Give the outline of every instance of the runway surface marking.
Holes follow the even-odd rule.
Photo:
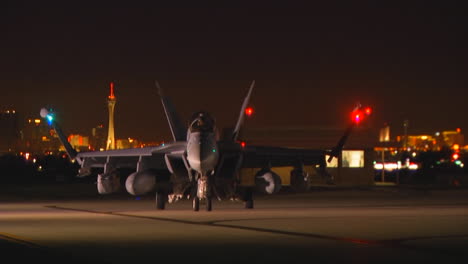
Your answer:
[[[117,216],[153,220],[194,225],[217,227],[229,228],[243,230],[277,234],[314,238],[349,242],[357,244],[375,245],[379,245],[378,241],[363,239],[359,239],[339,237],[330,236],[315,234],[294,232],[263,228],[251,227],[239,226],[235,225],[223,224],[217,222],[226,222],[226,220],[214,221],[202,221],[200,222],[176,219],[164,218],[149,216],[142,216],[111,212],[106,212],[82,209],[70,208],[66,207],[54,206],[44,206],[52,209],[85,212],[96,214],[112,215]],[[232,221],[247,220],[267,220],[264,218],[259,219],[237,219]],[[277,218],[268,218],[271,219],[279,219]]]
[[[45,247],[34,243],[27,240],[28,239],[18,237],[18,236],[6,233],[0,233],[0,239],[6,240],[10,242],[27,246],[32,248],[45,249]]]
[[[194,221],[149,216],[134,215],[109,211],[99,211],[56,206],[44,206],[47,208],[59,210],[65,210],[90,213],[95,214],[111,215],[116,216],[134,218],[169,222],[193,225],[216,227],[227,228],[250,231],[292,236],[313,238],[318,239],[338,241],[348,242],[353,244],[370,245],[391,248],[395,248],[416,251],[427,251],[429,250],[434,253],[451,256],[460,254],[460,255],[464,256],[462,252],[457,252],[440,249],[427,248],[411,245],[405,245],[404,243],[409,241],[434,239],[457,238],[468,238],[468,234],[437,236],[428,236],[412,237],[382,240],[374,240],[345,237],[322,235],[319,234],[303,233],[264,228],[242,226],[226,224],[221,224],[221,222],[251,220],[266,220],[271,219],[276,220],[281,218],[244,219],[209,221],[202,221],[198,222]]]

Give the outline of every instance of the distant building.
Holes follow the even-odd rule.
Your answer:
[[[464,144],[464,136],[461,132],[461,129],[457,128],[456,130],[450,131],[444,131],[441,133],[440,134],[442,137],[442,141],[445,146],[451,147],[455,145],[463,146]]]
[[[380,129],[379,138],[379,142],[389,142],[390,140],[390,127],[389,125],[385,125],[384,127]]]
[[[18,124],[18,118],[17,114],[15,110],[8,110],[0,112],[0,153],[16,152],[20,137],[20,132]]]
[[[78,151],[88,151],[89,149],[89,137],[76,134],[72,134],[68,136],[68,140],[73,148]]]
[[[437,150],[438,148],[438,143],[436,137],[427,134],[424,134],[420,135],[407,135],[406,138],[407,138],[405,142],[405,136],[397,137],[397,142],[401,142],[402,144],[402,148],[405,143],[406,143],[406,148],[412,150]]]
[[[116,141],[117,149],[138,148],[141,147],[141,143],[137,140],[132,138],[128,138],[126,139],[119,139]]]
[[[405,136],[397,136],[397,142],[401,143],[402,148],[406,142],[406,148],[412,150],[427,151],[438,151],[445,148],[453,148],[455,144],[460,147],[464,145],[464,136],[459,128],[455,130],[452,130],[437,132],[433,135],[426,134],[418,135],[407,135],[405,140]]]
[[[96,150],[97,151],[101,150],[105,150],[106,146],[106,138],[107,136],[105,127],[101,124],[93,128],[92,129],[90,140],[90,146],[92,150]]]
[[[49,152],[55,153],[58,152],[61,145],[55,132],[48,124],[41,119],[37,118],[31,118],[27,119],[22,132],[22,138],[21,151],[28,152],[35,154],[43,154]]]

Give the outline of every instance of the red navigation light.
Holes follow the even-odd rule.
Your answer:
[[[245,110],[245,114],[250,117],[253,113],[253,108],[251,107],[247,107]]]
[[[240,144],[243,149],[246,145],[247,144],[243,141],[241,141]]]
[[[107,97],[110,99],[115,99],[114,92],[114,83],[112,82],[110,82],[110,95]]]
[[[367,107],[363,109],[359,107],[360,108],[356,108],[352,111],[351,116],[352,121],[356,124],[359,124],[365,117],[370,115],[372,113],[372,109],[369,107]]]
[[[361,117],[360,113],[356,113],[354,116],[354,122],[356,123],[360,123],[361,119]]]
[[[363,117],[363,114],[360,109],[356,109],[358,110],[354,110],[351,114],[351,118],[354,123],[359,124],[361,121]]]
[[[366,115],[370,115],[372,111],[373,110],[369,107],[365,108],[365,113]]]

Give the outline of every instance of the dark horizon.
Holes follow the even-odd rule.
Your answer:
[[[170,134],[154,84],[157,79],[164,90],[173,100],[182,117],[187,119],[193,111],[204,110],[212,112],[221,128],[234,125],[243,98],[252,80],[257,80],[250,104],[255,108],[254,118],[245,125],[258,126],[325,126],[344,127],[348,114],[357,101],[374,109],[371,125],[377,130],[385,123],[391,124],[392,136],[403,132],[403,120],[409,119],[409,133],[433,133],[441,130],[468,129],[468,122],[465,118],[467,91],[467,51],[466,18],[462,8],[455,5],[417,1],[411,4],[384,4],[364,1],[359,4],[310,4],[306,6],[287,4],[280,6],[215,6],[207,7],[185,6],[181,8],[168,5],[129,6],[117,3],[89,8],[82,6],[45,6],[40,3],[30,4],[8,3],[2,11],[0,52],[2,56],[0,86],[2,90],[0,110],[14,109],[25,117],[38,117],[40,108],[48,105],[56,110],[66,133],[89,134],[92,127],[108,123],[106,102],[110,82],[114,82],[117,101],[115,109],[116,138],[132,136],[144,140],[170,139]]]

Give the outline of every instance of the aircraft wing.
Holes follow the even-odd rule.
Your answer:
[[[76,160],[81,167],[80,172],[80,176],[87,176],[91,172],[87,169],[94,168],[104,168],[104,171],[120,168],[136,168],[137,170],[145,168],[168,169],[165,160],[168,155],[175,157],[181,157],[186,149],[186,141],[177,141],[159,146],[153,147],[126,149],[101,151],[83,152],[77,152],[71,145],[58,124],[55,120],[54,113],[42,107],[40,115],[44,118],[46,118],[49,123],[55,130],[61,142],[65,148],[70,159]]]
[[[318,165],[323,168],[325,167],[326,163],[325,158],[327,154],[329,156],[327,161],[331,162],[333,158],[338,158],[346,142],[354,127],[357,126],[361,119],[370,114],[371,110],[369,107],[364,108],[358,103],[352,113],[353,120],[349,124],[344,133],[335,146],[331,150],[313,149],[290,148],[262,146],[247,146],[243,148],[243,152],[244,160],[243,167],[249,168],[262,167],[271,167],[292,166],[301,164],[304,165]]]
[[[176,143],[171,143],[159,146],[154,147],[136,148],[124,149],[103,151],[81,152],[76,155],[80,158],[101,157],[120,157],[143,156],[151,156],[155,154],[161,154],[172,153],[182,151],[182,153],[185,149],[185,142],[180,143],[178,142]]]
[[[182,155],[186,147],[186,142],[173,142],[161,146],[140,148],[126,149],[102,151],[84,152],[78,153],[75,158],[80,163],[82,168],[97,168],[104,167],[108,164],[115,168],[137,168],[143,159],[145,164],[150,165],[150,163],[152,168],[167,169],[165,162],[165,154]]]
[[[243,167],[247,168],[270,167],[293,166],[298,164],[309,165],[325,165],[325,157],[326,151],[318,149],[285,148],[283,147],[257,146],[247,146],[243,148]]]

